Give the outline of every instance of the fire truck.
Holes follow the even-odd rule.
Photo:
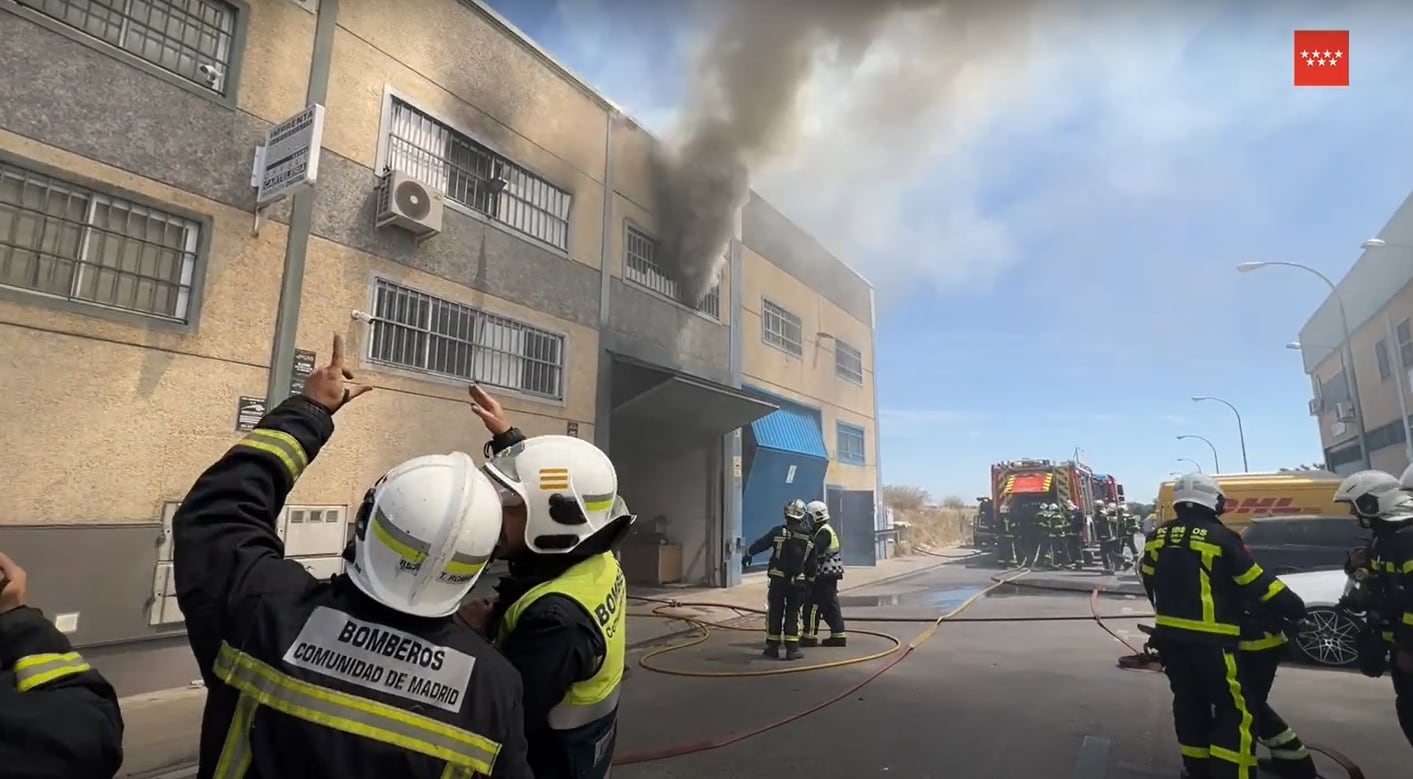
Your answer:
[[[1043,459],[1022,459],[998,463],[991,466],[990,528],[977,527],[978,535],[994,536],[999,529],[999,514],[1004,511],[1013,521],[1023,525],[1034,520],[1041,504],[1054,503],[1066,508],[1070,503],[1079,508],[1086,518],[1082,542],[1088,554],[1094,545],[1093,519],[1098,502],[1124,503],[1124,489],[1112,475],[1095,473],[1089,466],[1076,461],[1055,461]]]

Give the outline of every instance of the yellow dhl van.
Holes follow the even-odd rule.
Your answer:
[[[1222,517],[1224,523],[1236,529],[1242,528],[1256,517],[1309,515],[1348,516],[1348,505],[1333,503],[1333,496],[1342,479],[1334,474],[1321,471],[1291,471],[1287,472],[1211,475],[1222,489],[1227,501],[1226,513]],[[1161,482],[1156,501],[1157,523],[1174,518],[1172,503],[1173,480]]]

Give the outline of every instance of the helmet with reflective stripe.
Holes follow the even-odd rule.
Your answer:
[[[478,469],[474,460],[463,452],[414,458],[394,467],[367,492],[358,513],[349,578],[365,595],[395,611],[422,617],[443,617],[453,614],[479,578],[499,539],[502,524],[501,503],[494,484]]]
[[[806,513],[806,505],[804,501],[797,498],[790,500],[785,504],[783,514],[785,519],[795,521],[805,518]]]
[[[1333,501],[1350,504],[1353,514],[1361,518],[1400,522],[1413,519],[1413,498],[1401,489],[1401,485],[1410,483],[1409,478],[1413,473],[1412,465],[1401,480],[1385,472],[1374,470],[1359,471],[1345,478],[1336,491]]]
[[[1175,507],[1180,504],[1187,503],[1206,508],[1220,516],[1225,510],[1225,497],[1219,485],[1209,476],[1199,473],[1190,473],[1177,478],[1174,484],[1172,501]]]
[[[829,510],[827,504],[823,501],[819,500],[815,500],[808,503],[805,507],[805,513],[815,525],[821,525],[828,522],[830,518]]]
[[[610,526],[625,530],[633,518],[619,495],[616,470],[608,455],[592,443],[576,437],[561,435],[546,435],[529,438],[497,454],[483,466],[483,470],[498,486],[507,505],[524,505],[526,509],[524,540],[530,551],[540,554],[564,554],[572,552],[586,540]]]

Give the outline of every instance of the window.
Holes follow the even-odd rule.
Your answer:
[[[763,338],[766,343],[781,349],[795,356],[803,356],[802,332],[802,320],[794,314],[768,300],[764,300],[762,306],[762,316]]]
[[[369,356],[373,362],[504,388],[553,399],[561,399],[565,337],[458,303],[441,299],[380,279],[375,282],[374,316]]]
[[[22,0],[21,5],[70,28],[93,37],[212,92],[226,96],[232,57],[237,12],[235,7],[221,0]]]
[[[624,276],[626,280],[688,305],[682,298],[676,280],[670,277],[656,262],[657,241],[650,235],[631,225],[626,226],[624,246],[625,252]],[[720,287],[718,282],[697,305],[696,309],[714,318],[720,318]]]
[[[836,376],[859,385],[863,385],[863,364],[861,352],[845,343],[836,339],[835,360]]]
[[[865,433],[864,428],[840,422],[836,424],[836,459],[842,463],[862,465],[866,463],[866,450]]]
[[[1381,339],[1375,345],[1375,353],[1378,370],[1381,381],[1387,381],[1392,375],[1389,352],[1386,341]]]
[[[175,322],[188,322],[200,231],[198,223],[0,162],[0,285],[49,297],[135,313]]]
[[[1406,319],[1397,325],[1396,331],[1396,335],[1399,347],[1400,361],[1400,366],[1413,366],[1413,332],[1410,332],[1410,321]]]
[[[393,98],[386,168],[403,172],[443,192],[448,199],[540,241],[562,250],[567,249],[568,230],[571,195],[404,102]]]

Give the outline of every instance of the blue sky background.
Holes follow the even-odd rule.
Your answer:
[[[984,494],[989,462],[1017,457],[1067,457],[1080,446],[1095,469],[1116,474],[1134,499],[1148,499],[1184,456],[1210,466],[1211,452],[1199,441],[1176,441],[1177,434],[1205,435],[1219,447],[1224,471],[1240,470],[1240,453],[1232,413],[1220,404],[1190,402],[1192,394],[1221,395],[1242,409],[1253,471],[1321,460],[1318,431],[1305,409],[1311,391],[1297,352],[1285,349],[1326,291],[1307,274],[1274,268],[1239,276],[1232,267],[1246,258],[1305,262],[1338,279],[1413,188],[1413,2],[1364,2],[1088,2],[1080,12],[1046,3],[1001,46],[969,45],[965,71],[942,70],[917,88],[915,115],[880,122],[856,121],[888,72],[889,60],[919,63],[949,43],[912,34],[906,25],[886,30],[859,72],[822,66],[806,90],[798,138],[756,178],[756,189],[876,285],[879,296],[877,369],[885,481],[920,485],[937,496]],[[689,92],[695,54],[710,25],[711,4],[682,0],[492,0],[493,7],[652,130],[668,136]],[[1352,86],[1345,89],[1293,88],[1291,58],[1293,29],[1350,29]]]

